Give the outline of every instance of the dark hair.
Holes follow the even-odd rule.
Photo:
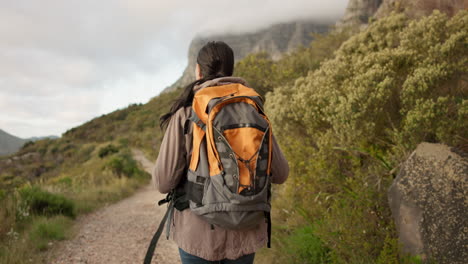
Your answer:
[[[183,107],[191,106],[194,96],[194,92],[193,90],[194,86],[219,77],[232,76],[234,65],[234,57],[233,50],[225,43],[221,41],[211,41],[204,45],[199,52],[196,60],[199,65],[202,78],[193,82],[186,86],[183,92],[173,103],[169,112],[160,117],[160,127],[164,128],[167,124],[174,113]]]

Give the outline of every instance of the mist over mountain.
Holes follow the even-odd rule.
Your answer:
[[[291,52],[300,46],[308,46],[313,39],[312,33],[324,33],[328,31],[331,24],[326,22],[308,21],[296,21],[294,22],[275,24],[266,28],[253,33],[233,34],[223,34],[203,36],[199,36],[193,39],[189,47],[188,56],[188,64],[183,74],[175,83],[164,90],[164,92],[171,91],[179,87],[186,85],[195,79],[195,68],[197,53],[201,48],[205,44],[209,41],[224,41],[233,49],[236,62],[248,55],[253,53],[266,52],[275,60],[279,59],[283,54]]]

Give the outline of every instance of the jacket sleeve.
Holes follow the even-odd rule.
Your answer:
[[[289,167],[288,163],[281,150],[274,136],[272,138],[273,143],[272,148],[272,161],[271,168],[272,178],[272,182],[277,184],[281,184],[285,182],[288,176],[289,172]]]
[[[184,130],[182,125],[186,119],[183,108],[180,108],[171,118],[161,144],[160,149],[152,175],[153,183],[160,193],[167,193],[176,187],[185,172],[186,166],[186,155]]]

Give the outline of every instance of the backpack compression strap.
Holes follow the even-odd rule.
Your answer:
[[[271,216],[270,212],[265,212],[265,216],[267,221],[267,238],[268,236],[267,244],[267,248],[271,248]]]
[[[158,205],[161,205],[165,203],[169,202],[168,208],[163,218],[160,223],[160,224],[151,241],[149,246],[144,260],[144,264],[150,264],[152,260],[157,243],[162,233],[167,220],[168,216],[172,214],[174,206],[174,202],[172,198],[172,192],[168,194],[166,198],[158,202]],[[169,230],[167,226],[167,233],[169,233]],[[167,222],[170,224],[171,221]]]
[[[190,116],[189,115],[188,120],[189,120],[193,122],[203,130],[205,131],[206,130],[206,126],[205,124],[196,113],[192,108]]]

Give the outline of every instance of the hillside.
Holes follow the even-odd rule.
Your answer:
[[[402,12],[373,21],[363,30],[350,29],[316,36],[310,45],[290,52],[275,60],[265,53],[247,55],[236,64],[236,75],[243,76],[266,96],[266,110],[273,124],[275,133],[290,164],[291,174],[285,185],[275,187],[273,206],[273,249],[259,254],[258,263],[419,263],[417,257],[404,255],[400,252],[386,197],[386,191],[401,163],[420,141],[443,143],[466,151],[468,144],[468,97],[466,44],[468,40],[468,12],[461,11],[451,17],[438,12],[416,19]],[[145,104],[133,105],[96,118],[78,127],[69,130],[59,139],[47,139],[28,144],[15,155],[0,158],[0,238],[8,243],[0,244],[0,262],[13,263],[14,256],[39,251],[30,235],[35,229],[23,228],[35,218],[56,220],[55,215],[43,215],[44,210],[35,210],[32,201],[37,198],[52,197],[46,202],[64,209],[70,209],[70,215],[84,213],[128,195],[138,187],[148,183],[148,174],[139,169],[130,153],[131,148],[141,148],[153,161],[156,157],[163,131],[158,127],[159,116],[165,112],[179,91],[162,93]],[[27,240],[16,239],[10,230],[15,230]]]
[[[26,142],[26,140],[12,135],[0,129],[0,156],[3,155],[7,155],[15,152],[19,150],[22,145]]]

